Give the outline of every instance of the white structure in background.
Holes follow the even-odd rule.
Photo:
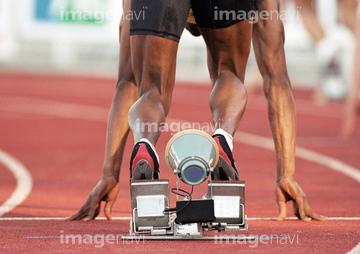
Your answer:
[[[353,61],[352,61],[355,44],[354,38],[350,31],[342,25],[337,24],[337,0],[318,0],[318,15],[320,20],[324,27],[327,34],[329,34],[330,38],[334,40],[341,49],[344,56],[342,60],[342,65],[347,71],[351,71]]]
[[[118,62],[118,27],[122,10],[122,0],[0,0],[0,66],[24,69],[36,69],[42,71],[58,71],[68,73],[81,73],[95,75],[104,75],[116,77]],[[316,76],[316,64],[311,40],[303,26],[295,4],[291,1],[284,1],[286,14],[283,18],[286,32],[286,42],[285,46],[290,76],[294,84],[312,84]],[[177,78],[182,80],[199,81],[209,81],[209,77],[206,62],[206,49],[202,38],[195,38],[185,31],[180,42],[178,57],[178,67]],[[341,35],[343,48],[348,48],[347,32],[336,24],[336,0],[318,0],[319,6],[319,15],[324,22],[334,24]],[[66,20],[66,11],[75,11],[79,20],[72,22]],[[48,8],[42,13],[45,17],[38,17],[36,13],[39,6]],[[81,22],[91,17],[101,22]],[[249,66],[256,64],[252,53],[249,62]]]
[[[3,62],[9,61],[11,59],[16,47],[15,42],[11,29],[10,21],[10,17],[11,13],[7,11],[9,10],[9,8],[10,0],[0,0],[0,63]]]
[[[29,70],[71,72],[97,75],[108,72],[112,75],[116,74],[118,59],[118,28],[121,12],[121,1],[113,0],[1,0],[0,17],[1,21],[0,34],[4,31],[3,24],[6,24],[6,37],[14,39],[7,45],[12,45],[14,52],[11,56],[6,58],[0,56],[0,64],[5,67]],[[81,20],[70,21],[62,19],[61,15],[67,12],[69,5],[76,13],[76,18]],[[89,18],[89,14],[97,14],[95,18],[101,22],[82,22],[94,17]],[[1,50],[0,55],[3,51],[8,52],[8,50]],[[38,17],[40,11],[42,16]],[[19,47],[14,47],[17,43]]]

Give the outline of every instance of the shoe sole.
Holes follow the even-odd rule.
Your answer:
[[[153,179],[153,169],[150,163],[146,160],[141,160],[139,161],[138,161],[134,169],[131,180],[146,180]]]
[[[239,180],[239,176],[235,169],[221,156],[219,156],[219,160],[213,171],[212,177],[213,175],[213,180]]]

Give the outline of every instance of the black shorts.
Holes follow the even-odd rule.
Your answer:
[[[199,27],[206,28],[225,28],[252,17],[254,6],[254,0],[132,0],[131,7],[130,35],[152,35],[167,38],[178,42],[185,27],[189,13],[190,7],[192,8],[196,23]]]

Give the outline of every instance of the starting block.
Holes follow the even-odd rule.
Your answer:
[[[221,230],[230,231],[244,230],[248,230],[247,219],[245,213],[245,181],[213,181],[208,183],[208,193],[210,193],[214,202],[215,215],[216,219],[212,224],[216,227],[220,227]]]
[[[132,181],[130,189],[131,195],[132,217],[130,225],[130,235],[140,234],[163,235],[170,234],[173,232],[170,215],[168,214],[164,214],[164,210],[169,209],[169,184],[168,180],[139,180],[135,181]]]
[[[124,236],[123,239],[134,239],[140,236],[146,240],[220,240],[222,236],[203,236],[203,231],[233,231],[248,230],[247,219],[245,213],[245,181],[208,181],[208,193],[200,199],[186,199],[177,201],[172,215],[166,212],[170,207],[169,188],[169,184],[168,180],[140,180],[131,182],[131,193],[132,219],[130,222],[130,229],[129,236]],[[233,236],[234,240],[253,240],[253,237],[237,237]]]
[[[245,213],[245,182],[236,180],[232,181],[213,181],[211,176],[214,168],[218,164],[219,154],[218,146],[212,137],[206,133],[198,130],[188,130],[177,133],[169,141],[165,150],[165,158],[168,166],[176,176],[177,189],[174,193],[184,197],[184,200],[177,200],[175,208],[170,208],[169,187],[169,180],[136,180],[131,182],[130,190],[131,194],[132,218],[130,222],[130,235],[121,238],[125,239],[137,239],[140,235],[142,239],[155,240],[222,240],[221,236],[203,236],[203,231],[236,231],[248,229],[247,220]],[[210,176],[208,184],[208,193],[203,195],[200,199],[192,199],[192,193],[182,191],[185,195],[179,193],[178,183],[179,179],[193,188],[206,180]],[[255,237],[233,236],[231,240],[253,240]]]

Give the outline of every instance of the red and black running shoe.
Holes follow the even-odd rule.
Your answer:
[[[130,174],[131,180],[136,180],[155,179],[159,179],[159,166],[157,158],[155,154],[150,145],[145,142],[138,142],[135,146],[132,153],[131,157],[130,166]]]
[[[239,180],[239,176],[231,150],[224,136],[220,134],[218,134],[213,136],[214,139],[218,146],[219,150],[219,160],[217,164],[214,169],[212,176],[214,180]]]

